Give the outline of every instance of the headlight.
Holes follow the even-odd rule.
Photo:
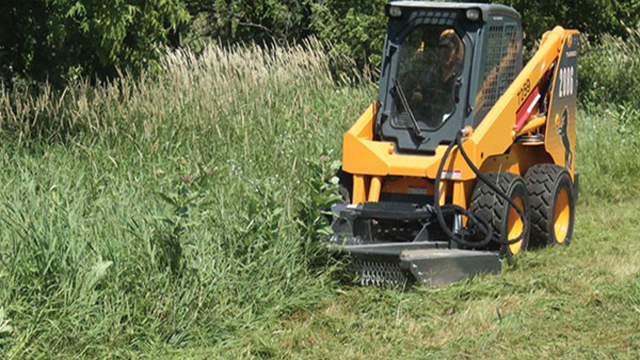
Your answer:
[[[402,15],[402,9],[399,7],[395,6],[391,6],[389,9],[389,16],[392,17],[401,17]]]
[[[476,21],[480,19],[480,10],[478,9],[468,9],[466,12],[466,18],[472,21]]]

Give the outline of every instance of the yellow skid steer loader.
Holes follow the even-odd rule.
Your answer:
[[[501,258],[513,256],[526,250],[530,243],[568,245],[572,236],[578,179],[575,169],[575,139],[578,32],[557,27],[543,35],[538,50],[524,67],[522,63],[522,28],[519,14],[511,7],[490,4],[395,1],[386,5],[385,12],[389,20],[383,56],[378,97],[344,136],[342,169],[338,173],[343,201],[333,205],[333,234],[329,240],[332,246],[347,254],[362,284],[394,286],[414,282],[434,285],[452,282],[481,273],[499,273]]]

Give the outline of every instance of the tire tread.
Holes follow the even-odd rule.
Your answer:
[[[535,245],[542,246],[555,243],[554,236],[551,232],[553,228],[549,225],[553,220],[554,193],[556,184],[562,173],[566,171],[564,168],[553,164],[539,164],[531,167],[527,172],[525,176],[525,181],[529,195],[530,211],[530,230],[531,228],[530,239]],[[572,191],[570,187],[569,191]]]
[[[498,195],[490,188],[486,184],[479,182],[474,190],[470,205],[470,211],[475,214],[489,220],[491,225],[494,239],[499,239],[502,237],[501,230],[501,224],[507,221],[508,210],[505,215],[504,207],[509,206],[507,200]],[[507,194],[513,182],[523,178],[516,174],[504,172],[489,172],[484,175],[494,183],[500,190]],[[521,251],[525,251],[528,244],[528,240],[526,236]],[[502,246],[502,252],[510,256],[509,252],[506,250],[506,246]],[[526,206],[526,199],[522,199]]]

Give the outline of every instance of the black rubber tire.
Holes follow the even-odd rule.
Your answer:
[[[559,166],[551,164],[541,164],[530,167],[525,176],[531,207],[531,238],[535,245],[541,246],[550,245],[563,245],[568,246],[571,241],[575,219],[575,191],[571,177],[567,170]],[[556,204],[562,189],[566,189],[566,193],[568,196],[568,203],[569,213],[568,226],[564,240],[557,239],[555,230]]]
[[[473,192],[470,206],[470,210],[473,214],[486,220],[492,227],[494,241],[489,245],[491,249],[499,249],[503,255],[510,257],[527,250],[529,239],[529,233],[525,233],[520,248],[514,253],[511,246],[499,244],[506,242],[508,237],[508,219],[509,213],[512,208],[509,204],[506,199],[498,195],[486,184],[482,181],[478,180]],[[484,174],[488,179],[499,188],[513,200],[519,198],[523,205],[522,209],[526,218],[524,221],[529,221],[529,199],[524,179],[520,176],[516,174],[501,172],[492,172]]]

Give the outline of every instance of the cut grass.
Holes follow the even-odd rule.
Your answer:
[[[233,358],[269,356],[275,358],[351,358],[355,359],[418,358],[581,358],[637,358],[640,352],[637,318],[640,307],[640,281],[637,265],[640,261],[639,228],[635,215],[640,211],[640,201],[604,203],[597,207],[580,206],[576,232],[572,247],[553,247],[528,252],[506,267],[500,276],[485,276],[439,288],[414,288],[406,292],[390,289],[338,287],[316,310],[298,313],[285,320],[248,335],[243,340],[215,350],[217,356]],[[192,349],[178,354],[204,358],[214,349]]]
[[[570,248],[554,247],[532,251],[520,257],[498,277],[486,276],[436,289],[420,288],[405,292],[375,289],[349,289],[338,295],[319,310],[284,322],[273,328],[272,333],[282,333],[273,337],[272,349],[280,349],[275,358],[301,354],[303,358],[330,358],[340,353],[346,358],[536,358],[585,358],[616,357],[637,358],[640,352],[637,318],[640,311],[640,279],[637,265],[640,261],[639,226],[635,215],[640,209],[640,201],[612,204],[600,203],[598,207],[580,206],[574,242]]]
[[[384,289],[351,287],[340,284],[331,275],[334,264],[319,251],[317,230],[325,224],[317,206],[328,199],[321,186],[340,154],[341,135],[375,96],[372,86],[357,88],[337,85],[328,77],[327,58],[313,47],[265,50],[209,48],[201,58],[183,52],[167,56],[162,71],[134,82],[129,76],[95,89],[76,83],[60,99],[49,93],[35,99],[22,95],[11,101],[5,93],[1,113],[5,140],[0,146],[0,348],[0,358],[350,358],[557,357],[578,358],[639,356],[637,319],[640,297],[638,224],[635,216],[640,206],[635,180],[640,175],[639,140],[619,109],[605,110],[590,108],[580,113],[577,165],[581,173],[581,193],[574,242],[570,248],[557,247],[528,252],[506,267],[499,277],[484,276],[441,288]]]

